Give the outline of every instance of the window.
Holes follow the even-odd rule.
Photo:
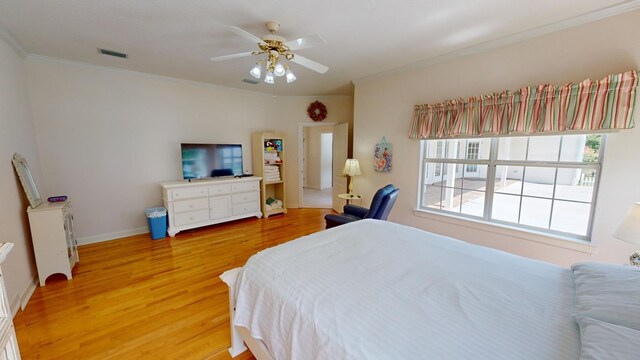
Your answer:
[[[566,135],[560,136],[511,137],[474,139],[422,140],[423,172],[421,176],[420,208],[424,210],[457,214],[486,221],[506,224],[588,240],[590,233],[597,185],[601,167],[601,159],[604,148],[605,135]]]

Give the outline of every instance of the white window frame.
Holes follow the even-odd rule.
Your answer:
[[[464,159],[442,157],[432,158],[427,157],[427,141],[448,140],[452,139],[439,139],[421,140],[420,153],[421,169],[419,173],[418,210],[431,213],[445,215],[466,220],[471,220],[491,224],[497,224],[533,233],[540,233],[559,236],[566,238],[590,241],[592,233],[593,224],[600,179],[602,175],[602,166],[607,138],[606,134],[601,134],[601,139],[597,163],[559,161],[562,151],[562,144],[563,134],[553,134],[561,136],[558,151],[557,161],[504,160],[497,160],[500,137],[482,138],[491,140],[490,158],[486,160]],[[496,166],[546,167],[555,168],[556,172],[552,198],[544,198],[552,200],[549,218],[549,224],[553,218],[553,205],[556,200],[565,202],[586,203],[591,204],[586,236],[511,222],[498,220],[491,218],[495,186],[489,184],[496,184]],[[486,185],[483,216],[477,216],[441,209],[436,209],[424,206],[423,196],[426,192],[426,187],[431,185],[425,183],[429,163],[442,164],[442,168],[446,168],[450,164],[460,164],[464,169],[468,165],[487,165]],[[555,193],[558,168],[570,168],[591,169],[595,170],[595,182],[593,186],[591,202],[555,198]],[[537,197],[520,193],[519,220],[522,209],[522,197],[535,198]],[[528,158],[529,143],[531,135],[527,140],[525,160]],[[472,141],[478,138],[459,138],[460,141]],[[466,146],[463,154],[468,155]],[[567,135],[590,135],[588,134],[572,134]],[[522,176],[524,184],[524,173]]]

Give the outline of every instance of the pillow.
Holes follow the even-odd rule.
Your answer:
[[[636,359],[639,357],[640,341],[640,331],[633,329],[600,321],[586,317],[577,316],[576,320],[580,326],[581,342],[582,343],[580,360],[616,360]]]
[[[575,288],[575,305],[576,315],[587,317],[618,325],[640,330],[640,268],[620,265],[596,263],[580,263],[572,266]]]

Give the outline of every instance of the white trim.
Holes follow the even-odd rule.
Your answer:
[[[0,38],[2,38],[20,57],[24,58],[29,55],[27,53],[18,41],[13,34],[6,29],[1,26],[0,27]]]
[[[438,214],[424,210],[418,209],[413,209],[414,216],[425,218],[436,221],[469,228],[496,234],[508,236],[519,239],[571,250],[588,254],[593,254],[598,247],[590,242],[559,236],[561,235],[543,233],[532,230],[518,228],[498,223],[491,223],[479,220],[468,218],[462,218],[454,215],[444,214]]]
[[[534,38],[592,22],[638,9],[640,6],[640,0],[632,0],[601,9],[596,10],[580,15],[506,36],[443,54],[434,56],[420,61],[376,73],[352,80],[354,85],[368,81],[374,80],[397,74],[403,72],[420,68],[484,52]]]
[[[18,294],[16,294],[10,303],[10,310],[13,318],[17,313],[19,309],[24,310],[26,307],[28,302],[35,291],[37,287],[38,283],[38,277],[36,276],[31,279],[31,280],[26,286],[24,290]]]
[[[85,245],[90,244],[107,241],[140,234],[149,233],[149,229],[145,226],[131,229],[118,231],[110,233],[102,234],[79,238],[77,240],[78,245]]]

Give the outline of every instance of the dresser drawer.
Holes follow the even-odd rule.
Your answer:
[[[209,196],[213,196],[229,194],[231,193],[231,185],[229,184],[222,184],[220,185],[215,185],[209,186]]]
[[[233,194],[232,197],[232,203],[235,204],[243,203],[248,202],[257,202],[259,197],[259,193],[257,192],[248,192],[246,193]]]
[[[200,210],[175,214],[175,222],[176,226],[181,226],[185,225],[198,223],[205,222],[209,220],[209,212],[208,208],[203,210]]]
[[[234,216],[258,211],[259,206],[258,202],[246,202],[248,203],[234,204],[232,207],[232,212]]]
[[[255,181],[253,182],[249,182],[233,184],[231,185],[232,191],[233,193],[244,192],[259,191],[259,182]]]
[[[227,195],[228,196],[221,196],[213,197],[209,198],[210,218],[211,220],[215,220],[231,216],[231,196]]]
[[[177,200],[208,196],[208,191],[207,187],[203,186],[199,186],[197,187],[193,187],[178,189],[170,190],[171,193],[170,200]]]
[[[173,209],[174,213],[179,213],[183,212],[190,211],[205,209],[209,209],[209,202],[208,198],[198,198],[194,199],[185,200],[177,201],[173,202]]]

